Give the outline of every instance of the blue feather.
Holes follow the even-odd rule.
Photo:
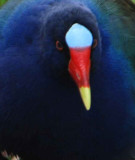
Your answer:
[[[134,57],[132,54],[135,50],[132,46],[132,51],[127,53],[127,43],[124,47],[125,40],[121,40],[127,32],[128,37],[134,37],[135,34],[125,28],[124,24],[120,23],[120,29],[117,23],[117,19],[110,21],[111,13],[110,8],[113,3],[117,8],[113,7],[113,11],[121,7],[115,2],[106,2],[107,8],[103,2],[90,0],[66,1],[68,0],[37,0],[24,0],[20,3],[13,0],[10,0],[0,12],[0,18],[5,13],[8,15],[0,20],[0,150],[5,149],[9,152],[17,153],[24,159],[36,159],[40,160],[47,159],[71,159],[114,160],[124,160],[125,156],[129,160],[133,158],[134,154],[133,149],[135,144],[135,114],[134,81],[134,70],[133,63],[130,59],[130,54]],[[98,44],[96,48],[92,50],[92,69],[90,77],[91,90],[92,94],[92,109],[88,112],[85,110],[76,86],[73,81],[68,72],[68,64],[70,57],[68,49],[65,40],[65,34],[74,23],[79,23],[89,29],[92,33],[94,38],[98,39]],[[56,48],[55,43],[58,39],[64,47],[64,52],[59,52]],[[12,8],[13,1],[17,6]],[[116,25],[118,29],[115,34],[114,32]],[[11,8],[10,12],[7,8]]]

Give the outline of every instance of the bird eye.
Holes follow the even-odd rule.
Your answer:
[[[98,42],[97,43],[97,39],[94,39],[92,46],[93,49],[97,46]]]
[[[60,51],[62,51],[63,50],[63,46],[61,42],[60,41],[56,41],[56,48]]]

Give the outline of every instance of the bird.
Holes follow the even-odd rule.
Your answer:
[[[135,13],[134,7],[134,3],[128,0],[124,1],[117,0],[113,1],[97,0],[79,0],[75,1],[71,0],[23,0],[19,2],[16,0],[9,0],[6,4],[1,7],[0,14],[0,113],[0,151],[5,150],[9,153],[18,154],[23,160],[50,160],[54,159],[65,160],[135,160],[135,93],[134,78],[135,67],[134,63],[135,51],[134,43],[135,43],[134,17]]]

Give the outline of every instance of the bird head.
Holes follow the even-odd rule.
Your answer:
[[[66,5],[62,3],[53,5],[50,9],[49,13],[45,19],[45,26],[46,44],[46,48],[49,48],[50,55],[50,59],[54,59],[56,60],[50,64],[55,68],[55,72],[59,68],[56,74],[62,73],[61,70],[65,73],[66,71],[74,81],[78,88],[86,110],[89,110],[91,105],[91,99],[90,78],[90,74],[93,69],[97,67],[100,60],[101,50],[101,44],[100,35],[96,19],[92,12],[83,5],[82,4],[74,3]],[[55,46],[54,50],[50,49],[50,46]],[[49,44],[53,41],[53,45]],[[62,74],[61,77],[66,75]],[[60,63],[55,63],[58,61]],[[57,5],[57,7],[54,6]]]
[[[9,46],[18,46],[25,50],[29,54],[39,54],[43,56],[43,62],[45,70],[49,71],[50,74],[58,80],[64,81],[64,83],[71,83],[72,79],[76,84],[78,88],[84,104],[86,110],[89,110],[91,105],[91,101],[90,78],[91,72],[96,69],[100,61],[101,53],[101,40],[97,22],[96,18],[92,11],[84,5],[80,3],[76,2],[65,1],[63,2],[56,2],[50,3],[46,10],[46,5],[40,3],[37,8],[37,6],[33,6],[28,10],[24,10],[24,12],[17,16],[17,23],[13,23],[11,20],[10,28],[5,32],[6,42]]]

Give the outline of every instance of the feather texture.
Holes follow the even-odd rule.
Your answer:
[[[76,159],[105,160],[133,160],[135,156],[135,96],[134,79],[135,65],[134,61],[135,55],[135,32],[134,28],[135,22],[135,15],[134,5],[128,0],[124,1],[116,0],[79,0],[75,1],[59,0],[22,0],[18,2],[18,0],[10,0],[0,9],[0,149],[4,149],[18,154],[24,159],[42,160],[45,159],[68,159],[72,160]],[[98,39],[98,44],[96,48],[92,50],[92,69],[90,78],[92,97],[92,108],[89,112],[85,111],[76,87],[68,73],[69,54],[64,37],[66,30],[74,23],[80,23],[90,29],[94,38]],[[61,54],[56,48],[55,44],[56,40],[61,41],[65,49]]]

